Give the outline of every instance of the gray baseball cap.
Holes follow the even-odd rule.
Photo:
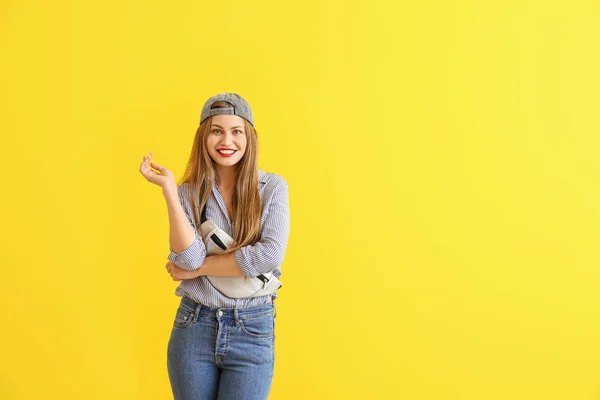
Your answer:
[[[239,116],[247,120],[254,127],[253,115],[250,107],[246,100],[236,93],[220,93],[209,98],[203,106],[200,119],[200,124],[206,119],[214,115],[231,114]],[[233,107],[211,109],[211,106],[218,101],[225,101],[231,103]]]

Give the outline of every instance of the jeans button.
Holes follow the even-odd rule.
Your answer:
[[[219,315],[217,316],[222,316],[223,314],[223,312],[219,310],[217,314]]]

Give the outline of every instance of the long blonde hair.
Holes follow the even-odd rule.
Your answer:
[[[230,218],[233,230],[232,236],[236,243],[235,247],[224,250],[219,249],[214,253],[223,254],[231,253],[242,247],[256,243],[260,238],[260,220],[262,211],[261,200],[258,189],[258,141],[257,130],[245,119],[243,118],[247,141],[245,153],[236,165],[235,178],[235,184],[232,193],[232,214]],[[190,196],[189,200],[193,210],[196,229],[200,232],[201,218],[201,212],[209,197],[216,179],[216,173],[214,162],[209,155],[206,144],[212,121],[212,116],[202,122],[197,129],[187,167],[178,185],[188,182],[190,186]],[[232,106],[229,102],[218,101],[210,108],[227,108]],[[197,199],[200,199],[199,205]]]

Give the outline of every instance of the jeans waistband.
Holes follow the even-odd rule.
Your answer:
[[[261,316],[261,314],[267,314],[272,312],[276,315],[275,301],[250,307],[234,308],[213,308],[197,302],[185,296],[182,295],[181,304],[187,307],[189,310],[194,312],[194,320],[196,321],[199,315],[213,319],[226,318],[232,318],[237,323],[238,318],[249,318]]]

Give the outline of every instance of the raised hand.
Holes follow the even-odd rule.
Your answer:
[[[170,170],[165,167],[151,161],[154,152],[150,152],[149,156],[143,156],[143,161],[139,168],[140,172],[148,181],[157,185],[164,189],[170,186],[176,187],[176,184],[174,176]]]

